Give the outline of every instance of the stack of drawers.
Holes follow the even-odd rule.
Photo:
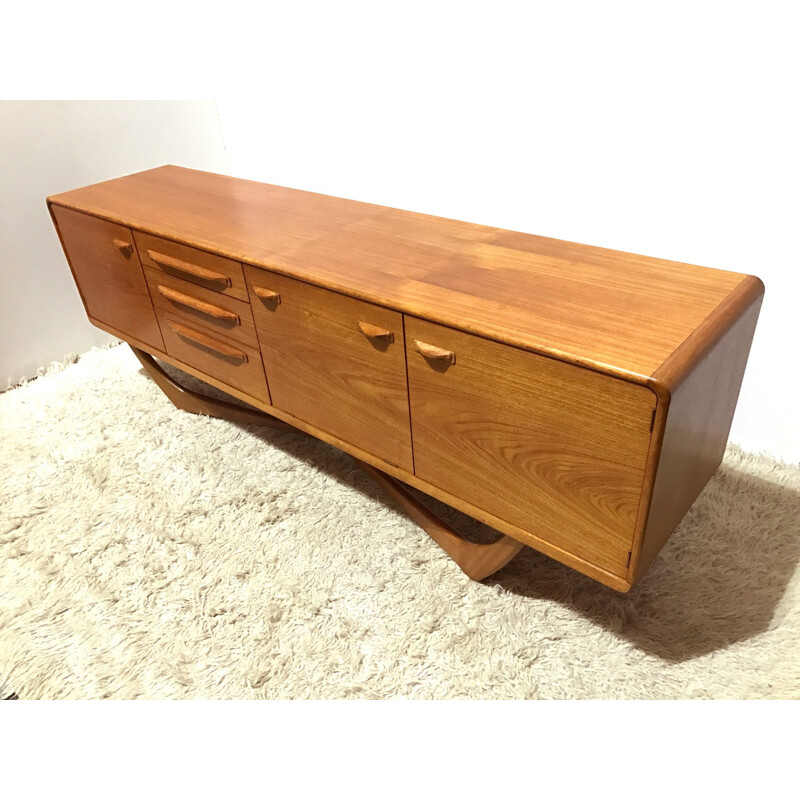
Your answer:
[[[241,263],[138,231],[133,234],[167,354],[217,378],[221,381],[259,399],[270,402],[253,316]]]

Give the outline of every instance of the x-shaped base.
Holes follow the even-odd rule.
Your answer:
[[[463,538],[428,508],[420,502],[397,480],[376,468],[355,458],[357,465],[395,500],[408,514],[451,557],[467,576],[474,580],[482,580],[503,567],[524,547],[522,543],[506,535],[489,544],[472,543]],[[164,371],[151,355],[133,346],[129,345],[145,370],[176,407],[187,412],[205,415],[242,423],[252,424],[299,433],[305,432],[265,412],[249,409],[190,390],[182,386]]]

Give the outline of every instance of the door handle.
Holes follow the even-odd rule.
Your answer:
[[[375,343],[388,344],[394,342],[394,332],[359,320],[358,327],[362,334]]]
[[[442,364],[447,363],[452,365],[455,364],[455,352],[416,340],[414,342],[415,348],[422,356],[429,360]]]

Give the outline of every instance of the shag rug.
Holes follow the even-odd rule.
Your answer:
[[[307,436],[244,426],[178,412],[149,378],[126,346],[98,350],[0,395],[0,697],[44,698],[800,698],[800,469],[729,447],[723,464],[638,587],[623,596],[529,549],[482,584],[471,580],[342,453]],[[450,509],[449,518],[476,538],[487,534],[483,527]]]

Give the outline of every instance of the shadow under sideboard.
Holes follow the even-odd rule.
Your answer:
[[[690,660],[756,636],[769,628],[800,559],[800,492],[723,463],[638,586],[623,595],[528,547],[506,566],[483,582],[521,596],[560,603],[646,652],[672,663]],[[278,448],[365,495],[398,509],[398,505],[356,467],[350,457],[332,446],[303,434],[239,425],[267,445]],[[415,489],[410,490],[469,540],[487,542],[501,535],[491,528]],[[200,387],[205,393],[231,398],[164,363],[183,383]]]

